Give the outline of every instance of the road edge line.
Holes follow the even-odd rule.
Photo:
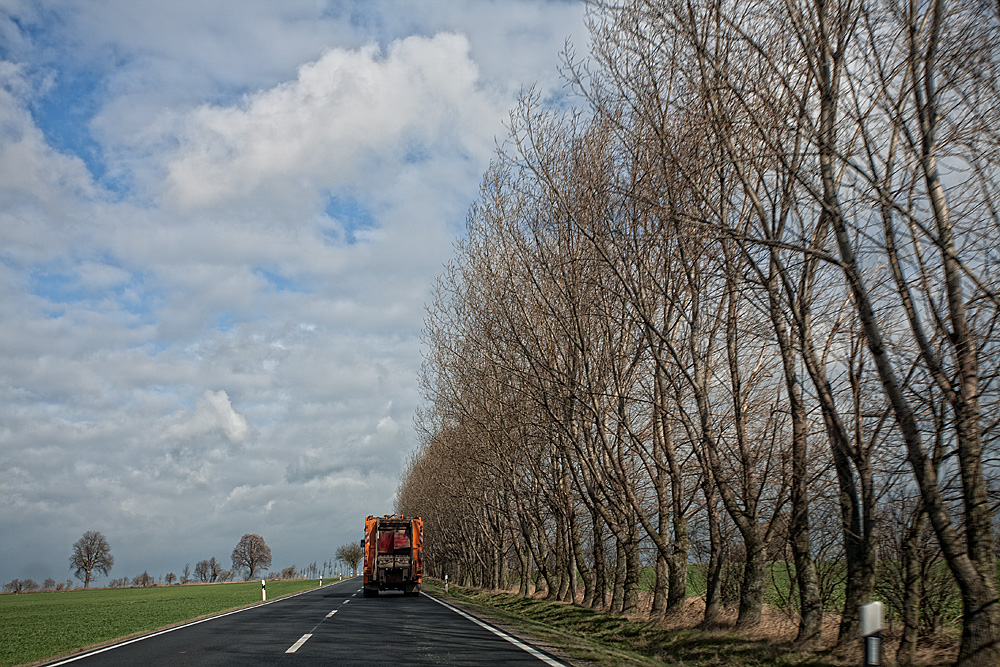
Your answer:
[[[543,653],[537,649],[517,639],[497,628],[489,624],[484,622],[460,609],[449,604],[425,592],[420,593],[430,599],[445,607],[516,646],[529,654],[545,663],[551,667],[568,667],[567,665]]]
[[[318,588],[309,589],[264,602],[257,603],[204,618],[149,633],[144,635],[65,658],[59,660],[55,662],[43,662],[40,667],[59,667],[85,658],[172,632],[231,615],[247,611],[279,602],[340,583],[335,582]]]

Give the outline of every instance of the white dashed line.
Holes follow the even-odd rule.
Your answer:
[[[308,639],[312,637],[312,634],[305,634],[296,642],[292,646],[286,650],[286,653],[295,653]]]
[[[327,614],[326,617],[326,618],[330,618],[337,613],[337,610],[333,610]]]

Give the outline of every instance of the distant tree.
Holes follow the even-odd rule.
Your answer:
[[[210,579],[210,582],[222,581],[222,574],[225,571],[220,562],[214,556],[209,559],[208,563]]]
[[[164,580],[167,585],[172,585],[175,580],[176,582],[177,578],[176,573],[170,572],[165,575]]]
[[[180,582],[184,585],[190,581],[190,564],[186,564],[184,568]]]
[[[36,591],[40,588],[38,584],[31,579],[19,580],[21,579],[14,579],[3,586],[3,590],[7,592],[14,593],[31,592]]]
[[[43,590],[48,591],[54,590],[56,586],[56,582],[51,577],[44,580],[42,587]]]
[[[140,587],[147,587],[151,586],[155,583],[153,577],[150,576],[146,570],[142,574],[138,575],[132,580],[133,586]]]
[[[280,579],[295,579],[298,574],[295,566],[294,565],[290,567],[284,568],[281,572]]]
[[[195,575],[198,580],[205,583],[212,583],[223,580],[222,573],[226,571],[222,567],[220,562],[214,556],[209,559],[201,561],[195,566]]]
[[[351,542],[338,548],[336,552],[336,558],[344,563],[351,568],[354,576],[356,576],[359,562],[364,558],[364,549],[358,542]]]
[[[234,549],[231,556],[234,574],[246,570],[246,580],[253,579],[259,569],[270,567],[272,558],[270,549],[266,544],[263,538],[254,534],[244,534]]]
[[[70,568],[74,570],[75,576],[84,582],[84,589],[88,588],[92,577],[92,573],[96,571],[107,576],[114,563],[114,559],[110,552],[110,547],[105,537],[98,531],[87,531],[73,546],[73,552],[70,558]]]

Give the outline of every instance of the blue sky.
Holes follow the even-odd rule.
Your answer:
[[[0,584],[16,578],[66,580],[70,547],[87,529],[106,534],[116,559],[112,577],[173,573],[213,556],[225,561],[243,532],[261,533],[273,548],[275,569],[331,559],[336,547],[358,537],[365,514],[388,512],[406,454],[416,445],[411,419],[420,402],[417,380],[424,301],[451,248],[521,88],[536,84],[557,104],[564,91],[557,71],[566,38],[585,50],[584,6],[576,2],[321,2],[309,1],[101,2],[0,0],[0,402],[0,532]]]

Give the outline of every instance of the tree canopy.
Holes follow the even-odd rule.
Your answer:
[[[337,559],[343,562],[351,568],[354,576],[357,576],[358,565],[364,556],[364,548],[357,542],[352,542],[338,547],[335,555]]]
[[[254,534],[244,534],[234,549],[231,555],[234,573],[244,571],[246,580],[250,580],[256,577],[258,571],[271,565],[272,559],[271,551],[261,536]]]
[[[110,552],[110,547],[108,541],[102,533],[95,531],[87,531],[73,546],[73,551],[70,557],[70,569],[74,570],[75,576],[84,582],[84,588],[88,588],[94,572],[100,573],[106,576],[111,570],[114,563],[114,559]]]

